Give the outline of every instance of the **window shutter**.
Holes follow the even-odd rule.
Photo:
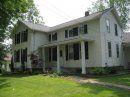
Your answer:
[[[66,60],[68,60],[68,46],[67,44],[65,48],[66,54]]]
[[[88,26],[86,25],[84,25],[84,34],[87,34],[88,32]]]
[[[49,63],[51,60],[51,48],[49,48]]]
[[[89,53],[88,46],[88,42],[85,42],[85,59],[89,59]]]

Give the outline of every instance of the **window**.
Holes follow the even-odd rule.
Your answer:
[[[49,50],[49,62],[53,61],[57,61],[57,47],[51,47],[47,50]]]
[[[74,28],[69,30],[69,37],[70,37],[78,36],[78,27],[76,27]]]
[[[72,44],[66,45],[66,50],[65,48],[66,52],[66,60],[70,59],[79,60],[80,56],[80,47],[79,43],[76,43]]]
[[[28,39],[28,31],[27,28],[25,32],[24,30],[24,41],[25,43]]]
[[[18,50],[14,52],[14,58],[15,62],[20,62],[20,50]]]
[[[71,45],[73,44],[69,45],[69,59],[73,59],[74,57],[73,45]]]
[[[117,58],[119,58],[119,46],[120,45],[116,44],[116,48]]]
[[[57,61],[57,47],[53,47],[52,50],[52,61]]]
[[[109,33],[110,31],[110,23],[109,19],[106,19],[106,28]]]
[[[21,36],[20,40],[22,41],[20,42],[27,42],[28,38],[28,30],[26,28],[26,30],[21,32],[20,34]]]
[[[57,39],[57,33],[53,33],[55,34],[49,34],[48,38],[49,40],[49,42],[54,41],[58,40]]]
[[[115,31],[115,35],[118,36],[117,24],[114,24]]]
[[[62,57],[63,53],[62,55],[62,50],[60,50],[60,57]]]
[[[71,30],[73,29],[69,30],[69,37],[73,37],[73,30]]]
[[[27,48],[23,49],[21,49],[21,62],[27,62]]]
[[[21,42],[25,41],[24,40],[24,34],[25,33],[21,32]]]
[[[52,41],[56,41],[57,39],[57,33],[53,33],[55,34],[52,34]]]
[[[49,34],[49,38],[48,36],[49,39],[49,42],[51,42],[51,34]]]
[[[20,42],[20,33],[16,34],[15,35],[15,44],[19,44]]]
[[[74,45],[73,43],[73,48],[74,56],[74,60],[79,60],[80,54],[79,50],[80,52],[80,48],[79,43],[75,43]]]
[[[78,36],[78,27],[74,27],[76,28],[73,28],[73,36]]]
[[[68,30],[65,30],[65,38],[68,38]]]
[[[86,25],[84,25],[84,34],[87,34],[88,32],[88,26]]]
[[[111,42],[108,42],[108,53],[109,57],[112,57],[111,45]]]

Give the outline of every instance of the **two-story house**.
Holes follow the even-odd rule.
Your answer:
[[[44,64],[44,67],[49,68],[53,70],[57,70],[57,72],[59,72],[63,70],[74,70],[78,72],[81,70],[82,74],[86,74],[87,70],[87,68],[96,67],[103,67],[110,66],[108,67],[117,66],[123,66],[122,49],[122,36],[123,32],[121,28],[121,25],[118,14],[114,8],[110,8],[101,12],[97,12],[92,14],[89,14],[89,12],[86,12],[84,17],[79,18],[53,27],[48,27],[43,25],[35,24],[28,22],[22,21],[18,21],[18,22],[15,28],[15,34],[13,38],[13,56],[14,66],[16,69],[20,69],[22,65],[23,66],[31,70],[33,67],[30,56],[32,54],[36,54],[41,59],[43,64]]]

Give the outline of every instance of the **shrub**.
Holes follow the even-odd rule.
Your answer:
[[[104,71],[105,70],[101,67],[94,67],[90,69],[90,74],[98,75],[102,75]]]
[[[113,67],[97,67],[89,68],[89,73],[91,74],[98,75],[102,75],[111,74],[115,74],[119,71],[122,71],[122,68],[120,67],[115,66]]]

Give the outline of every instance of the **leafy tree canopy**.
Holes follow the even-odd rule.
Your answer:
[[[35,23],[39,23],[44,21],[43,20],[41,16],[40,18],[39,12],[36,8],[33,0],[0,0],[0,49],[4,49],[2,50],[0,50],[1,54],[0,52],[0,61],[3,60],[4,50],[6,50],[5,45],[3,45],[4,40],[10,37],[12,28],[13,28],[16,23],[18,19],[29,21],[31,21]]]
[[[92,8],[90,8],[92,12],[101,11],[107,8],[114,7],[117,11],[120,17],[120,19],[122,23],[122,28],[125,29],[126,29],[127,26],[126,26],[128,19],[128,11],[127,4],[128,6],[127,0],[96,0],[98,1],[94,2]]]

